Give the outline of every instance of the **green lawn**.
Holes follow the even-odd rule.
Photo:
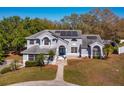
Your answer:
[[[30,67],[21,69],[13,72],[9,72],[5,74],[1,75],[0,76],[0,85],[6,85],[15,83],[20,82],[30,81],[41,80],[53,80],[54,79],[56,74],[57,68],[56,66],[45,66],[47,67],[43,67],[41,70],[40,67]]]
[[[111,56],[110,58],[106,60],[90,59],[87,58],[83,59],[77,59],[73,60],[75,59],[68,60],[68,66],[65,67],[64,74],[64,80],[68,82],[81,85],[86,85],[84,86],[89,85],[124,85],[124,54],[119,56],[118,55],[114,56],[116,55]]]

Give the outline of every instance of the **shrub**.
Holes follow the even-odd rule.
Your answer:
[[[112,45],[105,45],[104,50],[105,55],[108,59],[108,56],[112,54],[114,50],[114,49]]]
[[[118,54],[118,47],[114,47],[113,50],[114,48],[113,52],[114,54]]]
[[[25,67],[34,67],[39,65],[38,62],[32,61],[26,61],[25,65],[27,66]]]
[[[2,74],[12,71],[10,66],[6,67],[4,67],[0,72]]]
[[[42,54],[37,55],[36,58],[36,62],[38,65],[42,67],[42,65],[43,67],[45,63],[44,62],[45,58],[44,54],[40,53]]]

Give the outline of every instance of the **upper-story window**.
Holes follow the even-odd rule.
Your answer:
[[[57,39],[55,38],[53,39],[52,40],[52,41],[56,41],[57,43]]]
[[[44,45],[49,45],[50,41],[49,38],[46,37],[42,40],[44,40]]]
[[[72,38],[71,42],[72,41],[77,41],[77,39],[76,38]]]
[[[30,44],[34,44],[34,40],[30,40]]]

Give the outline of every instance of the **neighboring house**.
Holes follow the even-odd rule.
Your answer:
[[[61,56],[64,57],[74,56],[79,57],[85,57],[94,58],[92,57],[97,56],[101,58],[104,57],[103,50],[104,45],[103,41],[99,35],[82,35],[80,30],[44,30],[28,37],[26,37],[27,43],[27,49],[21,52],[23,55],[23,62],[25,65],[25,62],[31,60],[35,60],[36,56],[37,55],[41,53],[45,54],[47,56],[49,51],[52,50],[54,51],[56,55],[55,56],[53,62],[50,63],[54,64],[56,62],[57,58]],[[46,60],[47,62],[47,59]]]

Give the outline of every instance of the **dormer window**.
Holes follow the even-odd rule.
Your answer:
[[[57,43],[57,39],[55,38],[53,39],[52,40],[52,41],[56,41]]]
[[[53,39],[52,40],[52,41],[56,41],[58,39],[55,38]]]
[[[34,44],[34,40],[30,40],[30,44]]]
[[[77,39],[76,38],[72,38],[71,42],[72,41],[77,41]]]
[[[50,41],[49,38],[46,37],[42,40],[44,40],[44,45],[49,45]]]

